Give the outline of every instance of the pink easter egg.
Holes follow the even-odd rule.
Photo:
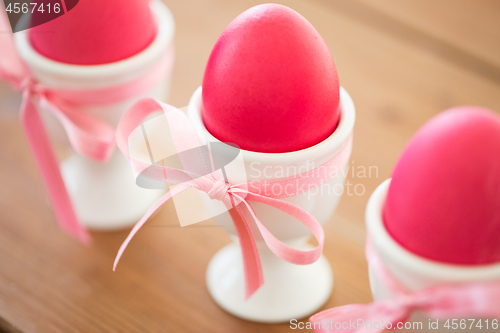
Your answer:
[[[253,7],[241,14],[228,25],[215,44],[207,64],[202,85],[202,98],[203,102],[202,117],[208,131],[221,141],[235,143],[243,149],[259,152],[274,153],[291,152],[312,146],[322,141],[332,134],[339,122],[339,85],[336,67],[326,44],[314,27],[302,16],[290,8],[275,4],[264,4]]]
[[[471,106],[453,108],[434,117],[415,134],[401,156],[393,172],[384,210],[384,223],[390,235],[405,248],[417,255],[437,261],[455,264],[480,265],[500,262],[500,116],[492,111],[479,107]]]
[[[145,49],[154,39],[156,35],[156,24],[149,6],[149,0],[80,0],[78,4],[64,15],[46,23],[37,26],[29,30],[29,37],[32,45],[36,51],[49,58],[64,63],[82,65],[93,65],[109,63],[125,59],[134,55]],[[38,20],[44,20],[45,16],[35,10],[32,16],[32,25],[36,25]]]

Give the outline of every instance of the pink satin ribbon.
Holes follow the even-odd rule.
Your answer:
[[[28,67],[18,55],[14,43],[13,36],[8,20],[3,10],[0,14],[0,77],[22,93],[23,99],[20,112],[21,122],[36,163],[48,193],[57,220],[63,230],[85,243],[90,243],[90,235],[80,223],[76,215],[70,198],[60,173],[59,164],[46,131],[35,102],[53,114],[62,124],[75,151],[91,159],[102,162],[107,161],[113,154],[115,147],[115,133],[114,128],[103,120],[82,111],[82,107],[105,105],[128,100],[139,95],[158,83],[173,64],[173,47],[156,67],[139,78],[114,87],[85,90],[70,90],[50,88],[39,83],[33,78]]]
[[[400,284],[388,270],[374,249],[369,240],[366,247],[366,255],[371,268],[380,281],[389,289],[393,296],[392,298],[367,304],[355,304],[337,307],[326,310],[312,316],[310,322],[317,325],[313,332],[320,333],[340,332],[347,333],[380,333],[386,331],[386,327],[390,324],[395,329],[398,323],[405,323],[414,311],[418,311],[432,318],[498,318],[500,314],[500,281],[468,283],[458,283],[441,285],[413,292],[409,291]],[[358,320],[363,320],[365,324],[371,322],[372,326],[361,325],[357,327]],[[339,328],[335,328],[335,323],[340,323]],[[375,323],[379,324],[377,329],[373,327]],[[349,323],[343,327],[341,323]],[[382,321],[385,325],[380,328]]]
[[[166,181],[173,184],[179,184],[158,200],[135,226],[119,250],[114,265],[114,270],[128,244],[141,227],[164,203],[177,194],[189,188],[195,188],[208,194],[211,199],[221,200],[234,209],[229,210],[238,235],[243,257],[245,277],[245,296],[247,300],[264,282],[261,264],[256,242],[249,223],[243,212],[248,212],[258,228],[265,242],[272,252],[282,259],[293,264],[306,265],[315,262],[321,255],[324,242],[324,233],[321,226],[314,217],[304,210],[292,204],[278,199],[283,197],[296,195],[307,191],[314,186],[318,186],[336,175],[348,161],[352,146],[351,138],[334,158],[325,164],[308,172],[292,177],[267,181],[258,181],[241,184],[230,184],[214,177],[214,170],[208,170],[200,176],[194,172],[204,163],[203,157],[197,158],[192,154],[186,155],[178,154],[185,170],[176,169],[147,164],[130,158],[128,144],[129,135],[151,114],[161,110],[165,112],[175,146],[178,153],[201,146],[195,131],[186,116],[182,111],[153,99],[144,99],[135,104],[122,118],[117,129],[117,144],[121,151],[128,157],[134,168],[139,171],[147,169],[149,178]],[[249,202],[252,201],[260,202],[278,209],[295,218],[309,228],[319,243],[314,249],[305,251],[292,248],[279,240],[262,224]],[[266,189],[276,184],[286,189],[286,194],[278,195],[267,193]]]

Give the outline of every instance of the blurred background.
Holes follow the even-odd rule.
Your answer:
[[[20,95],[0,81],[0,332],[289,332],[290,324],[262,325],[238,319],[221,310],[211,299],[205,287],[205,271],[210,258],[231,239],[211,221],[180,229],[172,202],[165,205],[132,242],[116,273],[111,270],[115,254],[128,232],[94,233],[95,243],[89,250],[60,232],[45,198],[45,192],[24,138],[18,118]],[[357,113],[351,167],[377,168],[365,176],[349,173],[348,180],[354,185],[359,184],[358,193],[344,195],[335,214],[325,227],[326,235],[325,254],[333,268],[335,276],[334,292],[324,308],[346,304],[371,301],[364,251],[364,210],[369,196],[378,185],[389,176],[397,158],[412,135],[423,123],[442,110],[459,105],[480,105],[500,112],[500,1],[493,0],[288,0],[278,2],[294,9],[308,19],[324,38],[335,60],[341,84],[353,98]],[[191,95],[201,83],[206,62],[216,40],[228,23],[243,11],[262,2],[250,0],[164,0],[176,19],[176,59],[169,102],[176,107],[186,106]]]

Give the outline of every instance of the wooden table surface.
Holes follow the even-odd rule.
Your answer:
[[[0,85],[0,332],[289,332],[290,325],[262,325],[238,319],[221,310],[210,298],[205,285],[205,271],[210,258],[231,240],[211,222],[180,229],[172,202],[168,203],[133,240],[116,273],[111,270],[114,257],[128,231],[109,233],[92,233],[96,243],[90,248],[81,245],[59,231],[45,197],[45,193],[18,121],[19,95],[4,84]],[[412,134],[430,117],[451,106],[476,104],[500,111],[500,2],[496,0],[288,0],[280,2],[298,11],[312,23],[324,38],[336,62],[341,83],[352,96],[357,109],[352,166],[377,166],[378,173],[369,178],[347,176],[352,184],[360,184],[366,190],[363,195],[345,195],[330,222],[325,226],[326,238],[324,253],[332,265],[335,275],[334,291],[324,308],[356,302],[369,302],[371,298],[363,250],[365,237],[364,210],[370,194],[389,175],[399,155]],[[170,102],[177,107],[185,106],[194,90],[201,84],[204,68],[212,47],[225,26],[240,13],[259,2],[255,0],[165,0],[176,19],[176,58]]]

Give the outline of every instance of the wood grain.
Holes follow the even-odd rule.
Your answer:
[[[491,66],[500,67],[500,31],[498,27],[498,18],[500,14],[500,2],[493,0],[480,0],[476,1],[462,0],[443,0],[438,2],[430,0],[415,1],[407,0],[397,0],[379,1],[359,0],[364,4],[384,14],[391,19],[409,27],[419,33],[435,39],[459,52],[465,53]]]
[[[498,58],[500,47],[499,31],[495,27],[500,8],[500,3],[486,0],[474,2],[467,0],[433,2],[429,1],[413,1],[409,0],[397,1],[381,1],[359,0],[348,1],[340,0],[317,0],[360,21],[364,24],[385,32],[400,39],[404,42],[416,45],[443,58],[447,61],[475,71],[495,82],[500,83],[500,74]]]
[[[289,325],[262,325],[238,319],[218,308],[209,296],[205,286],[205,271],[210,258],[230,240],[211,220],[192,227],[179,228],[173,204],[168,203],[134,239],[115,273],[111,271],[113,259],[127,232],[93,233],[94,245],[88,248],[76,243],[58,230],[17,119],[20,97],[2,82],[0,94],[0,332],[289,332]],[[327,239],[324,252],[335,272],[335,289],[325,308],[357,302],[369,302],[371,298],[364,254],[364,210],[370,194],[390,174],[394,164],[409,138],[425,121],[442,110],[456,105],[477,104],[500,111],[500,54],[497,47],[500,23],[496,1],[440,1],[288,0],[279,2],[291,7],[306,17],[323,36],[335,59],[342,84],[353,97],[357,110],[353,153],[351,163],[353,167],[376,167],[378,173],[367,179],[349,175],[348,180],[353,184],[361,184],[365,191],[362,195],[344,195],[333,218],[325,227]],[[179,107],[187,105],[190,96],[201,83],[205,64],[213,44],[226,25],[241,12],[260,2],[252,0],[235,1],[225,0],[167,0],[167,4],[176,18],[176,59],[170,103]]]

